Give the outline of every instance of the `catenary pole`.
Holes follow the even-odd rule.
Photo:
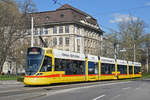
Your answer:
[[[33,16],[31,19],[31,47],[33,47],[33,41],[34,43],[33,36],[33,25],[34,27],[33,20]]]
[[[148,53],[149,48],[147,48],[147,53],[146,64],[146,68],[148,73],[149,71],[149,64],[148,59],[149,61],[148,57],[149,59],[149,51]]]
[[[134,63],[136,60],[136,53],[135,46],[135,42],[134,44]]]

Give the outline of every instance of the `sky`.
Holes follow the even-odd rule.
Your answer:
[[[118,22],[120,22],[124,19],[126,21],[128,21],[130,16],[134,17],[133,18],[133,20],[136,20],[138,18],[142,19],[146,24],[146,30],[145,28],[146,33],[150,33],[150,0],[56,0],[61,4],[66,4],[66,3],[87,13],[96,18],[100,27],[105,33],[109,33],[111,28],[112,29],[118,31],[118,27],[117,26]],[[61,5],[58,4],[54,4],[53,0],[31,0],[36,4],[37,8],[37,11],[41,11],[39,12],[45,11],[49,11],[54,10],[60,7]]]

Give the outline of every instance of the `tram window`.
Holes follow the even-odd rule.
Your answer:
[[[99,64],[97,63],[94,64],[95,68],[95,74],[99,74]]]
[[[60,59],[56,58],[55,61],[55,71],[65,71],[67,75],[80,74],[84,74],[85,66],[85,62],[83,61],[72,60],[64,59]]]
[[[64,71],[65,66],[64,68],[63,65],[64,67],[63,63],[65,61],[62,61],[62,59],[55,59],[55,71]]]
[[[118,64],[117,69],[120,73],[121,74],[127,74],[127,66],[125,65],[119,65]]]
[[[46,72],[51,71],[52,67],[52,59],[50,57],[46,56],[45,56],[42,66],[41,70],[39,71],[44,72]]]
[[[98,63],[94,62],[88,62],[88,74],[98,74]]]
[[[135,66],[134,68],[134,72],[135,74],[139,74],[140,71],[140,67]]]
[[[133,74],[133,72],[132,67],[134,66],[129,66],[129,74]]]
[[[113,64],[106,64],[102,63],[101,66],[101,74],[113,74],[111,73],[115,71],[115,65]]]

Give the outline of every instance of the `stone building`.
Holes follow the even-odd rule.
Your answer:
[[[62,50],[76,52],[83,53],[87,54],[100,55],[100,50],[103,32],[99,27],[96,19],[94,18],[90,15],[86,13],[67,4],[66,4],[53,11],[40,12],[32,13],[31,16],[33,17],[34,21],[34,46],[38,46],[42,44],[41,43],[39,37],[40,35],[47,43],[49,48],[53,48]]]

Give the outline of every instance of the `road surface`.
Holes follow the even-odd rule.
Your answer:
[[[150,79],[147,79],[147,80],[125,81],[107,81],[91,82],[87,83],[67,84],[60,84],[47,86],[37,87],[23,87],[25,86],[21,83],[22,84],[1,84],[0,87],[0,100],[150,100]]]

